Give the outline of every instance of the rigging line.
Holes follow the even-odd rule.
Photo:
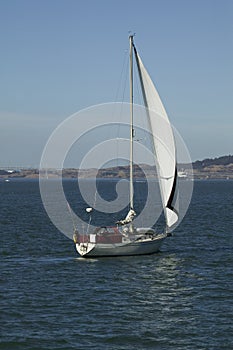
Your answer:
[[[139,101],[138,103],[139,105],[143,105],[143,100],[142,93],[140,85],[140,82],[138,74],[135,74],[135,79],[134,77],[135,84],[137,95],[136,95]],[[137,69],[137,65],[135,61],[134,62],[134,66],[135,68],[134,70],[136,73]]]
[[[126,70],[128,73],[129,68],[128,53],[130,51],[126,50],[125,52],[124,73],[123,92],[121,100],[121,104],[119,114],[119,120],[122,120],[122,116],[123,106],[125,98],[126,87],[128,79],[128,74],[126,74]],[[121,124],[120,122],[117,126],[117,130],[116,134],[117,134],[116,149],[117,163],[117,167],[119,164],[119,145],[118,140],[120,137],[120,132]],[[122,81],[123,79],[123,74],[122,75]],[[123,69],[122,72],[123,73]]]
[[[124,53],[124,55],[122,67],[121,71],[120,76],[117,87],[114,101],[112,102],[116,104],[120,94],[120,90],[123,84],[123,96],[120,102],[124,101],[125,90],[126,82],[126,76],[125,71],[128,67],[127,68],[125,67],[127,63],[127,67],[128,65],[128,59],[127,61],[128,54],[128,50],[125,50]],[[123,77],[125,74],[125,79],[123,82]]]
[[[122,82],[123,78],[123,74],[125,70],[125,66],[127,62],[128,52],[128,50],[125,50],[124,61],[123,59],[123,64],[121,72],[119,81],[117,91],[116,90],[115,103],[117,100],[119,95],[120,89]]]
[[[97,180],[96,183],[96,188],[94,198],[93,207],[92,205],[91,210],[89,215],[89,219],[88,221],[86,234],[90,233],[89,232],[90,225],[92,220],[92,210],[95,209],[96,205],[97,195],[98,191],[97,186]]]
[[[67,205],[69,211],[73,226],[73,228],[74,232],[76,228],[74,219],[73,215],[72,210],[68,202],[69,201],[66,201]]]
[[[148,138],[151,150],[154,154],[156,154],[154,146],[153,135],[153,134],[150,121],[150,111],[148,107],[147,97],[146,96],[144,83],[142,78],[142,74],[139,61],[139,57],[135,45],[133,45],[137,67],[138,74],[140,82],[141,89],[141,93],[143,98],[145,110],[147,117],[146,119],[147,123],[147,128],[149,135],[149,137]],[[157,167],[156,159],[154,159],[155,163],[154,163],[156,166]]]
[[[147,116],[145,116],[144,112],[146,112],[145,109],[146,108],[144,104],[142,92],[140,82],[139,75],[137,74],[135,74],[135,85],[137,93],[138,101],[139,106],[145,107],[143,109],[141,108],[137,108],[137,112],[136,116],[142,123],[141,128],[140,126],[140,131],[143,134],[141,138],[137,140],[137,138],[136,137],[135,141],[140,141],[144,142],[142,144],[147,148],[148,148],[147,143],[149,142],[150,149],[152,152],[152,140],[150,136],[149,127],[148,123]],[[137,71],[137,65],[134,61],[135,71]]]
[[[122,87],[123,84],[123,95],[120,102],[121,102],[119,114],[119,120],[121,120],[122,115],[123,105],[125,97],[126,85],[127,78],[126,69],[128,70],[128,64],[129,66],[128,59],[128,50],[125,50],[124,52],[124,56],[123,63],[121,71],[120,78],[118,83],[118,87],[116,93],[114,103],[116,104],[120,94],[120,90]],[[120,129],[121,125],[122,124],[118,123],[116,129],[116,152],[117,160],[118,158],[119,152],[119,145],[117,140],[119,139],[120,133]],[[115,114],[116,114],[117,108],[113,108],[112,112],[113,118]],[[118,160],[117,161],[117,167],[119,164],[119,160]]]
[[[91,214],[90,214],[88,223],[87,227],[87,231],[86,234],[88,234],[90,226],[90,225],[92,218],[91,219]]]

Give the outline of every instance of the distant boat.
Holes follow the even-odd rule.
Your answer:
[[[132,35],[129,36],[130,52],[129,57],[130,61],[130,123],[131,127],[129,140],[130,144],[130,201],[128,214],[124,219],[120,219],[114,227],[98,227],[92,232],[87,233],[81,232],[75,229],[73,237],[77,252],[83,257],[116,256],[141,255],[158,252],[165,238],[171,235],[171,228],[178,220],[178,211],[174,204],[176,200],[177,190],[177,183],[176,150],[173,132],[168,118],[166,112],[154,85],[142,62],[140,57],[136,49]],[[133,220],[137,214],[134,209],[133,188],[133,150],[134,136],[133,113],[133,57],[135,57],[144,102],[147,112],[147,116],[152,135],[153,150],[159,166],[158,168],[160,189],[165,219],[165,227],[163,232],[159,234],[154,231],[151,227],[135,227]],[[161,126],[159,123],[159,118],[155,120],[152,111],[157,113],[161,118]],[[92,208],[86,208],[87,212],[91,213]]]
[[[178,171],[178,177],[181,178],[187,178],[188,176],[186,172],[184,171]]]

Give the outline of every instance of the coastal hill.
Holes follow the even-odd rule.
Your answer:
[[[233,164],[233,155],[229,155],[227,156],[223,156],[216,158],[208,158],[201,161],[199,160],[194,162],[193,164],[193,168],[196,169],[203,169],[207,167],[216,166],[228,166],[232,164]]]
[[[233,154],[216,158],[208,158],[200,161],[200,159],[192,163],[193,170],[193,175],[194,179],[233,179]],[[129,178],[129,166],[117,166],[98,170],[94,169],[84,169],[80,170],[72,168],[62,170],[62,175],[65,178],[77,178],[78,176],[81,178],[90,178],[95,177],[104,178],[113,178],[117,177],[122,178]],[[0,169],[0,178],[6,179],[13,178],[38,178],[39,174],[39,169],[25,169],[15,170],[13,167],[12,170]],[[134,178],[140,178],[145,177],[144,171],[147,177],[154,177],[155,171],[155,167],[145,164],[140,166],[134,165]],[[178,164],[178,176],[185,178],[189,178],[191,173],[190,168],[187,164]],[[44,171],[45,176],[49,178],[56,178],[61,172],[55,169],[48,169]]]
[[[228,156],[223,156],[216,158],[207,158],[201,161],[200,160],[196,161],[192,164],[193,166],[193,170],[194,178],[211,178],[222,179],[226,178],[229,179],[233,179],[233,155],[226,155]]]

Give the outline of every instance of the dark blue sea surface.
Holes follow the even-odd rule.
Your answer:
[[[59,232],[50,221],[43,207],[40,197],[38,181],[20,180],[12,180],[8,182],[0,180],[0,255],[1,259],[0,290],[0,349],[9,350],[97,349],[167,349],[184,350],[205,349],[233,349],[233,181],[195,181],[192,202],[185,218],[175,232],[173,237],[167,239],[158,254],[147,256],[115,258],[83,259],[79,258],[74,248],[73,242]],[[67,190],[72,190],[72,180]]]

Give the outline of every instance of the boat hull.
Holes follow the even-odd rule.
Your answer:
[[[158,252],[163,242],[167,235],[161,234],[154,238],[131,242],[126,244],[125,243],[111,244],[104,244],[96,243],[98,244],[86,243],[77,243],[76,248],[77,252],[83,257],[87,258],[96,257],[122,256],[145,255],[152,254]]]

